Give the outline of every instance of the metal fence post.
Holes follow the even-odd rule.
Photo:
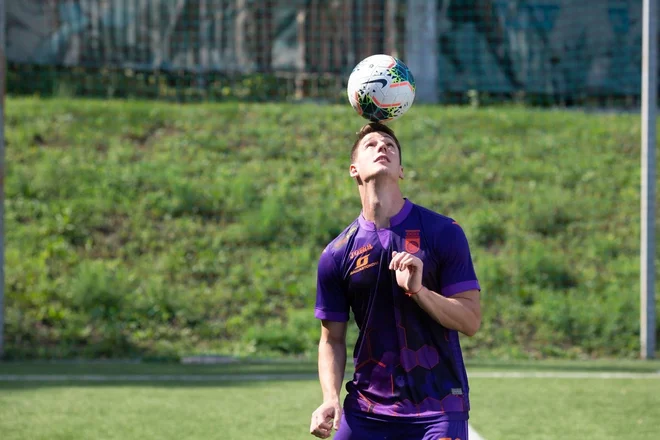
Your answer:
[[[640,299],[640,321],[641,355],[642,359],[653,359],[655,354],[656,335],[655,310],[655,220],[656,132],[657,80],[658,73],[657,66],[657,0],[643,0],[642,96],[641,123],[642,128],[641,163],[641,210]]]
[[[407,4],[406,27],[406,40],[405,60],[403,60],[410,69],[415,79],[416,85],[415,102],[426,103],[437,103],[439,99],[438,92],[438,73],[439,69],[438,60],[437,15],[437,2],[433,0],[408,0]]]
[[[6,17],[5,12],[6,5],[5,0],[0,0],[0,360],[4,355],[4,291],[5,279],[4,224],[4,181],[5,175],[4,124],[5,102],[6,67],[5,44]]]

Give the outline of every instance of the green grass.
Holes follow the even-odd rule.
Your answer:
[[[95,438],[120,439],[260,439],[268,438],[301,439],[309,437],[307,431],[313,405],[320,399],[319,389],[312,381],[300,382],[184,384],[162,384],[158,383],[115,385],[100,384],[47,386],[31,385],[9,390],[0,384],[0,425],[4,440],[41,439],[65,439],[70,440]]]
[[[199,439],[220,438],[228,440],[275,438],[306,439],[310,415],[320,402],[320,388],[317,380],[263,381],[234,380],[227,382],[107,382],[95,383],[73,382],[0,382],[0,430],[4,439],[65,439],[72,440],[92,438],[117,439],[135,438],[172,439],[178,438]],[[488,440],[521,439],[548,440],[560,437],[566,440],[635,438],[641,440],[654,440],[657,435],[657,421],[660,417],[660,379],[632,379],[480,378],[471,378],[471,424]],[[258,362],[242,362],[236,365],[207,366],[142,364],[122,365],[90,364],[0,363],[0,374],[136,374],[299,373],[301,368],[295,362],[279,362],[266,369],[254,369]],[[594,362],[547,361],[543,362],[520,362],[508,366],[503,363],[471,363],[468,372],[489,371],[658,371],[660,363],[611,360]]]
[[[168,358],[197,353],[224,353],[246,355],[314,354],[320,327],[312,315],[317,260],[323,247],[360,212],[357,190],[347,174],[349,146],[362,121],[348,105],[280,104],[223,104],[175,105],[158,102],[6,99],[7,176],[6,181],[6,358],[119,357]],[[466,230],[483,290],[484,324],[479,334],[462,342],[469,355],[495,359],[635,357],[639,351],[639,119],[636,115],[592,114],[507,107],[482,109],[414,106],[404,118],[392,124],[402,142],[405,173],[403,193],[413,201],[455,218]]]
[[[631,438],[648,440],[657,439],[660,411],[660,379],[625,380],[613,379],[480,379],[476,378],[471,380],[472,402],[471,422],[474,428],[488,440],[531,439],[537,440],[570,439],[612,439]]]

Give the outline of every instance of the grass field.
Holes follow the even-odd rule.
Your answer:
[[[72,375],[71,381],[48,382],[30,381],[0,382],[0,430],[3,440],[34,439],[193,439],[258,440],[271,438],[295,440],[313,438],[306,433],[311,413],[319,403],[320,393],[313,363],[296,361],[246,362],[227,365],[124,364],[61,364],[44,363],[0,364],[0,375],[57,374]],[[487,440],[548,440],[560,438],[568,440],[617,439],[656,440],[660,417],[660,362],[605,361],[593,362],[490,362],[469,364],[472,402],[471,424]],[[115,376],[120,375],[193,375],[197,378],[211,378],[220,374],[233,375],[235,379],[161,382],[131,381],[125,377],[117,381],[93,382],[73,381],[76,376],[84,374]],[[624,379],[535,377],[484,377],[486,373],[513,373],[596,373],[601,372],[656,373],[654,378],[628,378]],[[256,374],[297,375],[297,380],[248,380],[262,378]]]

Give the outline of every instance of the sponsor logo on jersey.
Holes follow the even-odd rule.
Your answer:
[[[370,254],[368,253],[367,253],[356,260],[355,267],[350,273],[350,275],[353,275],[364,270],[372,267],[377,265],[378,264],[377,260],[376,262],[369,262],[369,258]]]
[[[373,246],[370,244],[366,244],[368,245],[363,246],[358,249],[353,251],[349,254],[349,258],[352,259],[360,255],[373,249]]]
[[[405,230],[405,239],[404,243],[405,251],[411,254],[417,253],[420,249],[420,240],[421,242],[420,230]]]

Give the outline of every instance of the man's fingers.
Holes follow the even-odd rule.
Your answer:
[[[311,434],[319,438],[328,438],[330,434],[330,431],[328,430],[323,430],[319,428],[311,432]]]
[[[311,430],[311,434],[316,436],[320,438],[327,438],[330,434],[332,429],[332,425],[331,421],[325,421],[320,423],[315,427]]]
[[[333,426],[333,416],[330,414],[319,414],[317,418],[315,418],[316,426],[321,427],[323,427],[329,429]]]
[[[335,410],[334,429],[337,430],[339,429],[340,425],[341,418],[342,414],[342,410],[341,407],[337,407]]]
[[[401,271],[402,270],[406,268],[421,268],[422,264],[423,264],[420,259],[410,254],[406,254],[406,256],[399,261],[398,265]]]
[[[327,429],[331,429],[333,425],[333,418],[329,416],[318,415],[320,416],[314,418],[313,421],[312,426],[312,430],[314,430],[318,428]]]
[[[391,270],[395,270],[399,269],[401,260],[405,258],[408,254],[404,252],[393,252],[393,257],[389,267]]]
[[[413,256],[407,253],[403,252],[397,254],[392,260],[390,264],[390,270],[403,270],[414,263]]]
[[[311,434],[319,438],[326,438],[330,437],[334,426],[336,429],[339,425],[339,419],[341,415],[341,406],[338,406],[323,404],[313,413],[310,426],[310,434]]]
[[[412,264],[412,257],[409,255],[407,255],[401,259],[398,264],[398,267],[401,271],[405,269]]]
[[[394,251],[392,257],[392,262],[398,261],[399,260],[405,256],[405,253],[403,252],[398,252]]]
[[[316,435],[321,438],[327,438],[331,433],[333,427],[332,420],[328,421],[325,421],[321,423],[313,430],[312,434]]]

